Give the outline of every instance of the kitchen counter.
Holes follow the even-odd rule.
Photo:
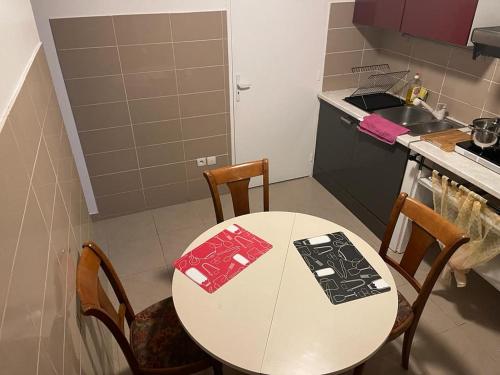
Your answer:
[[[428,142],[421,141],[419,136],[404,135],[397,138],[398,143],[418,153],[468,181],[500,200],[500,175],[457,153],[453,152],[446,152]],[[319,98],[357,119],[362,120],[368,113],[354,106],[343,100],[345,97],[350,96],[355,89],[342,90],[323,92],[318,95]]]

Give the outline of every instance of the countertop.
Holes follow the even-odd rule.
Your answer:
[[[454,152],[446,152],[428,142],[421,141],[419,136],[404,135],[397,138],[397,142],[436,163],[468,181],[478,187],[497,198],[500,199],[500,175],[467,158]],[[345,97],[350,96],[355,89],[342,90],[323,92],[318,95],[319,98],[359,120],[362,120],[368,113],[350,104],[343,100]]]

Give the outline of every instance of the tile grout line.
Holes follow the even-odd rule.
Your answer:
[[[293,215],[293,220],[288,241],[287,249],[283,265],[277,292],[276,298],[270,323],[267,337],[260,369],[262,373],[262,371],[269,341],[273,324],[275,314],[278,303],[281,287],[288,257],[290,251],[290,247],[296,220],[297,215],[295,212]]]
[[[219,112],[211,114],[192,116],[187,116],[170,119],[161,120],[144,122],[132,123],[132,126],[138,126],[147,125],[158,124],[166,122],[173,122],[178,121],[182,119],[193,119],[207,117],[212,117],[229,114],[229,112]],[[109,129],[124,128],[130,125],[128,124],[121,125],[109,126],[105,127],[92,129],[78,130],[78,133],[84,133]],[[126,103],[124,102],[118,102],[121,103]],[[198,138],[203,138],[202,136]],[[99,105],[101,104],[96,104]]]
[[[488,97],[491,93],[491,88],[493,85],[493,79],[495,78],[499,63],[499,59],[496,59],[495,64],[495,66],[492,77],[492,80],[489,85],[487,94],[481,110],[481,114],[480,116],[481,118],[484,117],[484,112],[486,112],[486,105],[488,101]]]
[[[118,48],[121,47],[136,47],[140,46],[161,45],[191,43],[207,42],[220,40],[220,38],[205,39],[189,40],[176,41],[170,40],[172,41],[142,43],[120,44],[118,43],[115,37],[116,44],[114,45],[91,46],[79,47],[61,48],[57,49],[57,52],[64,51],[69,51],[91,49]],[[114,17],[110,17],[113,21],[114,26]]]
[[[92,178],[100,177],[119,174],[136,171],[138,171],[141,169],[148,169],[165,166],[173,165],[183,163],[187,163],[196,161],[196,159],[189,159],[189,160],[173,162],[171,163],[167,163],[155,165],[132,169],[128,169],[120,171],[107,173],[105,173],[89,176]],[[213,156],[220,157],[229,156],[228,152],[225,154],[221,154],[215,155]],[[194,179],[189,179],[192,180]]]
[[[210,90],[203,91],[197,92],[185,93],[181,93],[173,95],[164,95],[147,97],[139,98],[128,98],[127,96],[124,78],[125,77],[121,76],[124,85],[124,89],[126,97],[125,100],[111,101],[92,103],[72,105],[71,108],[83,108],[87,107],[100,105],[122,103],[127,102],[142,101],[154,99],[158,99],[171,98],[181,96],[197,95],[215,93],[224,91],[224,89]]]
[[[118,52],[118,57],[121,74],[122,82],[124,90],[128,114],[130,123],[130,127],[132,135],[133,145],[134,143],[134,149],[136,157],[136,161],[139,169],[140,167],[140,163],[138,154],[137,149],[136,141],[133,127],[132,123],[133,124],[128,97],[127,90],[125,82],[122,63],[121,59],[120,50],[118,47],[118,40],[116,34],[116,30],[114,21],[114,17],[111,17],[111,21],[113,29],[114,37]],[[144,191],[144,187],[141,173],[139,173],[139,178],[143,200],[144,205],[146,208],[146,199]]]
[[[451,47],[448,56],[448,58],[442,82],[437,101],[436,106],[439,104],[443,95],[443,91],[447,76],[448,72],[448,68],[453,54],[453,49],[452,51]]]
[[[182,113],[180,101],[179,86],[179,78],[176,69],[174,72],[177,97],[177,102],[180,121],[180,127],[182,143],[182,147],[184,166],[184,171],[186,187],[186,199],[189,194],[190,189],[189,188],[188,179],[188,175],[186,161],[186,156],[184,134],[184,127],[182,119]],[[169,21],[170,37],[172,41],[174,40],[173,33],[171,14],[168,15]],[[177,63],[175,51],[174,44],[172,44],[172,52],[174,67],[177,67]]]
[[[130,76],[143,74],[156,73],[169,72],[191,70],[198,70],[210,68],[214,68],[223,67],[224,65],[206,65],[202,66],[196,66],[184,68],[178,68],[174,67],[170,69],[164,69],[152,70],[132,72],[128,72],[123,74],[125,76]],[[89,79],[97,78],[112,77],[116,77],[122,75],[118,73],[114,74],[92,75],[86,76],[66,78],[64,76],[64,81],[69,81]]]

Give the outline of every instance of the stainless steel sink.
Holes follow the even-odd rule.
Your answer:
[[[463,128],[464,126],[448,119],[442,120],[435,120],[428,122],[415,124],[407,126],[410,131],[409,135],[417,136],[449,130]]]
[[[397,107],[379,110],[374,112],[393,122],[407,127],[410,131],[409,135],[417,136],[455,129],[463,128],[465,126],[448,119],[440,120],[436,120],[431,113],[421,108],[413,106],[404,106],[400,107]]]
[[[374,112],[389,120],[393,122],[404,126],[408,126],[414,124],[428,122],[434,120],[434,118],[431,113],[418,107],[410,106],[404,106],[400,107],[396,107],[379,110]]]

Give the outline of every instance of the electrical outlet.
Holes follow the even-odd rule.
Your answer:
[[[216,156],[211,156],[206,158],[207,162],[207,165],[215,165],[217,163]]]
[[[196,158],[197,166],[199,167],[203,167],[207,165],[207,158],[198,158],[197,160]]]

